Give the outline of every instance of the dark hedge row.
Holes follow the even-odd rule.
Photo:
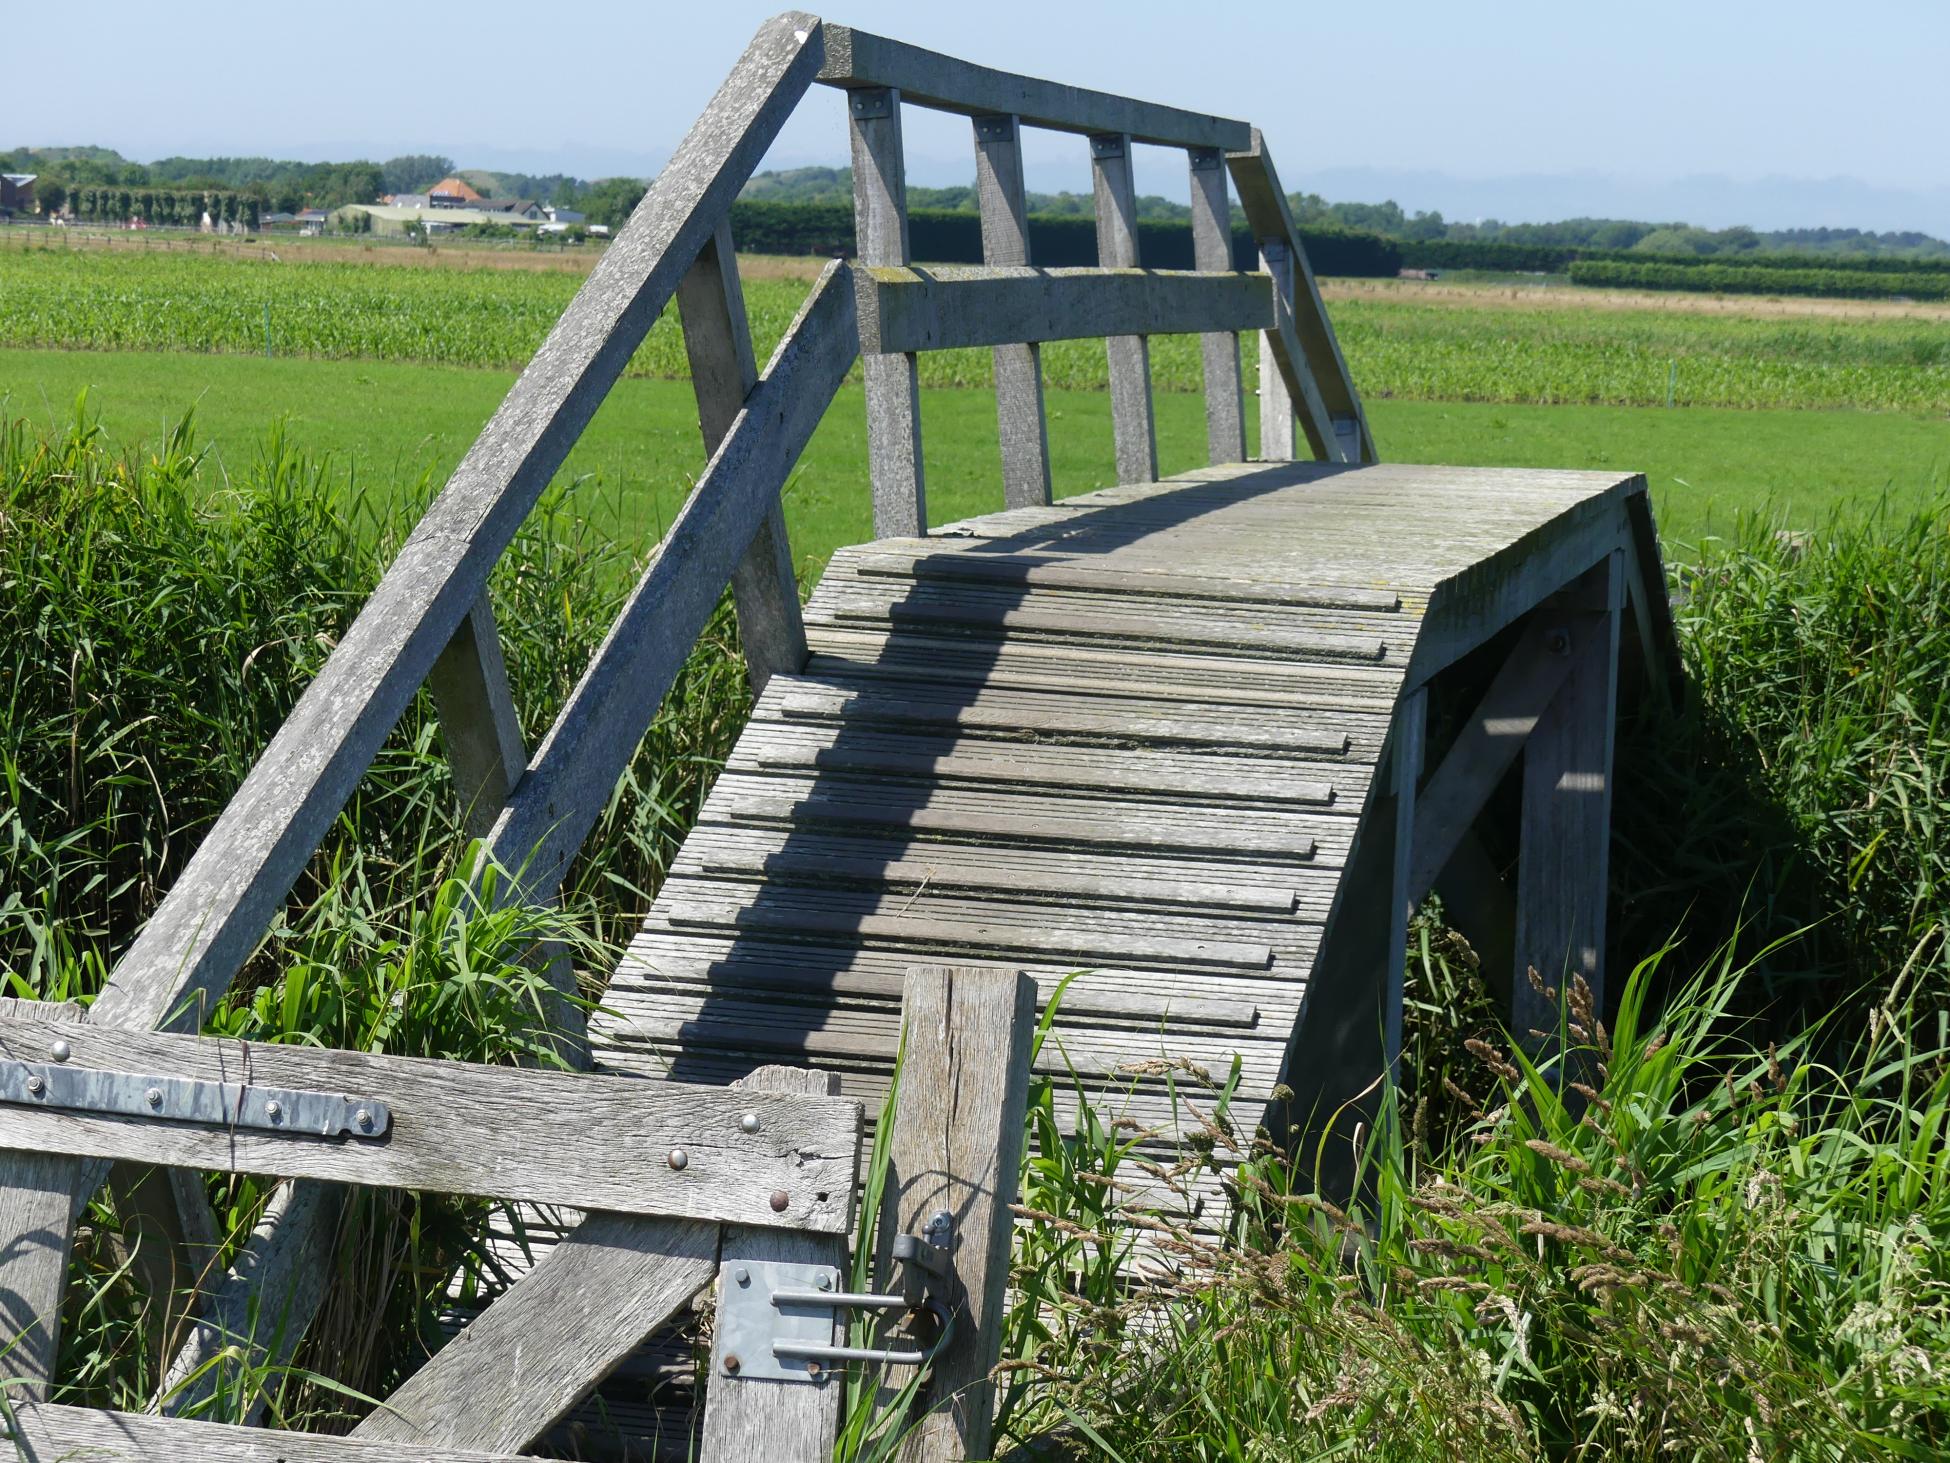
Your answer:
[[[1573,284],[1597,287],[1727,293],[1875,298],[1950,299],[1950,271],[1889,273],[1823,268],[1771,268],[1747,264],[1733,265],[1650,260],[1641,262],[1584,260],[1571,263],[1569,274]]]
[[[732,205],[732,227],[739,249],[753,253],[851,255],[855,246],[852,208],[844,204],[785,204],[742,201]],[[1327,275],[1383,277],[1396,275],[1402,264],[1401,245],[1378,235],[1358,232],[1302,230],[1302,239],[1314,270]],[[914,259],[932,263],[979,263],[982,259],[979,216],[969,212],[917,209],[909,214],[910,248]],[[1092,218],[1076,215],[1031,215],[1030,248],[1032,261],[1046,267],[1094,266],[1097,262],[1096,231]],[[1194,268],[1191,232],[1187,223],[1144,219],[1138,225],[1140,258],[1147,267],[1166,269]],[[1256,269],[1256,255],[1250,235],[1243,227],[1235,227],[1232,242],[1235,268]]]
[[[1400,248],[1403,266],[1418,269],[1473,269],[1513,272],[1562,272],[1579,262],[1607,262],[1691,269],[1709,268],[1814,270],[1891,275],[1935,275],[1950,269],[1950,259],[1770,252],[1710,255],[1663,254],[1483,240],[1402,241]]]

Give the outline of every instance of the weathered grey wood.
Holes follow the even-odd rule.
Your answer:
[[[0,1103],[0,1144],[75,1155],[569,1204],[578,1207],[839,1230],[845,1228],[852,1192],[835,1176],[849,1171],[859,1115],[851,1104],[798,1103],[763,1113],[765,1128],[756,1136],[739,1130],[740,1101],[715,1088],[570,1073],[504,1068],[116,1029],[0,1018],[0,1045],[10,1052],[46,1052],[56,1033],[70,1041],[73,1066],[374,1097],[392,1109],[392,1127],[382,1138],[343,1140],[76,1113]],[[793,1201],[783,1213],[768,1207],[777,1189],[790,1190]],[[689,1154],[682,1172],[661,1161],[674,1148]],[[625,1152],[640,1161],[616,1163]]]
[[[925,351],[993,345],[1002,350],[1007,342],[1263,328],[1273,317],[1267,279],[1258,275],[1132,269],[995,267],[985,265],[859,270],[862,350],[869,352]],[[1044,497],[1011,506],[1033,506],[1050,501]]]
[[[216,1245],[190,1241],[171,1176],[185,1172],[125,1162],[111,1167],[107,1185],[120,1226],[113,1253],[117,1265],[126,1264],[142,1293],[150,1299],[143,1318],[144,1343],[155,1353],[173,1352],[189,1319],[200,1310],[217,1254]],[[206,1216],[211,1214],[197,1175],[188,1175],[199,1183],[196,1194]]]
[[[709,1283],[718,1259],[719,1225],[691,1220],[649,1219],[596,1211],[544,1254],[528,1274],[492,1303],[353,1430],[354,1439],[387,1444],[396,1458],[408,1447],[416,1459],[429,1449],[526,1450],[664,1321]],[[661,1164],[661,1154],[619,1149],[619,1157]]]
[[[1341,461],[1343,450],[1294,327],[1294,286],[1299,249],[1283,243],[1270,241],[1262,246],[1262,257],[1273,285],[1274,326],[1261,334],[1269,359],[1284,388],[1285,400],[1316,458],[1325,461]]]
[[[1215,464],[1246,460],[1243,402],[1238,333],[1231,331],[1207,331],[1200,340],[1206,408],[1208,460]],[[1223,156],[1218,148],[1191,150],[1189,154],[1194,261],[1198,271],[1226,271],[1233,268],[1229,204]]]
[[[832,1455],[846,1389],[836,1374],[817,1384],[755,1380],[727,1370],[723,1325],[714,1328],[700,1459],[752,1459],[772,1463],[825,1463]],[[764,1262],[831,1265],[846,1273],[847,1247],[842,1236],[799,1234],[771,1228],[728,1226],[723,1237],[721,1274],[730,1275],[738,1265]],[[734,1085],[739,1088],[822,1097],[838,1095],[838,1074],[766,1065]]]
[[[897,941],[1017,954],[1055,953],[1125,963],[1164,964],[1176,967],[1263,970],[1272,965],[1272,951],[1266,944],[1240,941],[1117,937],[1098,930],[1058,926],[1038,931],[980,918],[981,905],[972,905],[975,916],[964,923],[912,914],[859,912],[843,907],[811,908],[772,904],[740,905],[690,900],[665,906],[664,915],[673,925],[774,931],[790,934]]]
[[[1077,133],[1125,132],[1138,141],[1166,145],[1236,149],[1250,145],[1251,129],[1244,123],[995,70],[848,27],[829,25],[826,29],[826,61],[819,80],[842,87],[897,87],[915,105],[973,116],[1016,114],[1025,125]]]
[[[1305,586],[1279,581],[1102,568],[1084,563],[1028,553],[985,555],[953,550],[910,554],[871,550],[852,553],[832,566],[866,577],[983,582],[1001,585],[1192,600],[1395,612],[1403,606],[1400,594],[1393,591],[1338,585]]]
[[[1615,734],[1618,649],[1623,590],[1622,550],[1609,555],[1586,582],[1604,608],[1601,624],[1573,647],[1570,673],[1534,728],[1525,747],[1521,833],[1518,862],[1516,955],[1512,991],[1512,1025],[1521,1040],[1533,1029],[1555,1031],[1560,1013],[1533,990],[1526,973],[1534,967],[1548,986],[1567,991],[1573,976],[1583,976],[1602,1010],[1613,747]]]
[[[846,266],[836,261],[821,278],[714,457],[555,723],[531,759],[530,768],[491,834],[490,850],[503,867],[521,870],[523,893],[531,900],[557,888],[592,823],[605,805],[712,610],[755,525],[777,502],[781,488],[855,356],[854,294]]]
[[[899,1455],[909,1463],[936,1463],[989,1457],[994,1400],[990,1374],[999,1357],[1016,1188],[1029,1080],[1029,1051],[1036,1019],[1036,985],[1020,972],[979,967],[922,967],[910,974],[903,1010],[903,1063],[888,1148],[889,1166],[878,1253],[881,1285],[892,1282],[891,1241],[899,1233],[920,1234],[936,1212],[951,1215],[953,1288],[948,1295],[959,1322],[918,1403],[922,1410]]]
[[[1147,338],[1140,334],[1111,335],[1106,341],[1118,477],[1121,483],[1151,482],[1159,477]],[[1141,265],[1136,228],[1136,199],[1130,155],[1131,137],[1120,133],[1092,136],[1093,189],[1096,217],[1099,266],[1108,269],[1137,269]]]
[[[1039,343],[996,344],[993,361],[1005,503],[1010,508],[1050,503],[1052,494],[1048,437]],[[1028,266],[1031,262],[1018,119],[1008,114],[978,116],[973,120],[976,160],[976,191],[982,226],[984,263],[991,266]]]
[[[32,1151],[30,1146],[11,1150],[0,1148],[0,1338],[0,1375],[10,1380],[9,1398],[30,1402],[45,1398],[53,1380],[59,1348],[61,1311],[77,1205],[84,1202],[84,1164],[73,1156],[54,1151]],[[72,1003],[45,1003],[0,996],[0,1018],[27,1019],[62,1025],[81,1022],[82,1008]]]
[[[1410,873],[1414,856],[1417,792],[1425,752],[1428,690],[1419,687],[1407,693],[1399,704],[1392,733],[1395,831],[1390,901],[1394,916],[1387,950],[1384,1055],[1389,1069],[1399,1077],[1399,1061],[1402,1041],[1407,927],[1419,904],[1418,894],[1411,886]]]
[[[13,1442],[22,1463],[202,1463],[399,1463],[401,1455],[396,1445],[335,1437],[19,1401],[17,1396]],[[413,1463],[523,1463],[517,1456],[437,1448],[415,1449]]]
[[[1536,612],[1417,799],[1414,852],[1409,880],[1411,896],[1418,900],[1426,894],[1525,743],[1572,669],[1574,646],[1603,627],[1601,617],[1575,613],[1555,613],[1546,609]]]
[[[1470,827],[1435,880],[1434,890],[1442,902],[1444,922],[1461,933],[1475,950],[1486,985],[1505,1010],[1509,1008],[1511,968],[1514,961],[1515,894],[1483,840]]]
[[[427,683],[434,698],[462,812],[463,825],[471,838],[485,836],[525,767],[527,757],[490,600],[483,591],[433,665]]]
[[[1359,454],[1350,459],[1368,463],[1377,461],[1373,437],[1304,252],[1279,179],[1259,130],[1253,127],[1248,148],[1228,150],[1227,163],[1244,213],[1263,254],[1269,242],[1281,242],[1291,248],[1296,265],[1293,290],[1294,328],[1331,419],[1351,418],[1359,422]]]
[[[1351,741],[1344,730],[1287,726],[1242,714],[1244,709],[1216,703],[1187,702],[1159,708],[1142,705],[1105,705],[1100,698],[1051,696],[1035,698],[1044,704],[1010,702],[995,696],[958,698],[922,690],[867,690],[852,692],[797,686],[777,703],[785,718],[824,719],[858,716],[897,725],[1108,738],[1137,742],[1277,750],[1296,755],[1336,756],[1347,752]]]
[[[924,536],[928,527],[922,454],[917,360],[909,354],[864,354],[862,363],[865,385],[874,529],[876,537]],[[857,251],[861,265],[904,266],[910,259],[899,90],[884,88],[848,92]]]
[[[344,1191],[340,1185],[297,1179],[279,1185],[229,1271],[222,1277],[167,1369],[156,1401],[160,1411],[174,1416],[204,1408],[222,1390],[233,1396],[239,1384],[237,1353],[241,1353],[251,1368],[286,1366],[313,1318],[335,1271],[336,1244]],[[269,1400],[261,1393],[253,1398],[243,1421],[255,1422]]]
[[[790,848],[739,855],[707,853],[700,863],[712,875],[758,878],[781,887],[800,881],[901,889],[1036,894],[1057,898],[1179,906],[1194,909],[1237,909],[1275,915],[1292,915],[1297,900],[1293,889],[1262,888],[1175,878],[1163,871],[1140,883],[1127,874],[1119,878],[1040,871],[1033,875],[1018,874],[1012,866],[949,863],[933,848],[924,856],[902,857],[899,850],[907,845],[889,845],[886,858],[863,858],[823,852],[801,854]]]
[[[727,217],[679,283],[678,300],[699,421],[707,455],[714,455],[759,379]],[[733,571],[732,584],[741,640],[755,697],[774,673],[797,674],[807,658],[805,632],[782,506],[774,502]]]
[[[91,1011],[91,1021],[134,1027],[195,1027],[260,940],[274,913],[406,706],[484,589],[491,569],[660,312],[691,262],[817,72],[823,58],[820,23],[812,16],[790,11],[765,23],[706,111],[692,128],[407,542],[337,648],[117,967]]]
[[[1181,834],[1164,827],[1155,815],[1138,820],[1080,799],[1060,808],[1055,799],[1019,799],[998,794],[989,799],[998,810],[992,813],[878,802],[862,797],[740,798],[712,811],[735,821],[851,824],[997,840],[1009,839],[1103,847],[1110,849],[1262,854],[1297,860],[1312,859],[1319,845],[1310,833],[1261,828],[1241,815],[1194,833]]]
[[[1293,399],[1288,390],[1273,348],[1274,328],[1258,334],[1259,459],[1271,462],[1291,461],[1295,456],[1295,415]],[[1291,297],[1291,250],[1283,243],[1269,243],[1261,249],[1261,267],[1271,280],[1276,296]]]

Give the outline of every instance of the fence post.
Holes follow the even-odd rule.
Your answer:
[[[902,1463],[951,1463],[990,1456],[994,1401],[990,1374],[999,1357],[1016,1191],[1028,1094],[1030,1048],[1036,1021],[1037,985],[1020,970],[933,966],[909,970],[904,993],[903,1067],[888,1146],[889,1168],[877,1250],[880,1289],[891,1287],[892,1241],[897,1234],[921,1234],[936,1213],[952,1216],[948,1302],[956,1318],[948,1345],[936,1360],[899,1455]]]

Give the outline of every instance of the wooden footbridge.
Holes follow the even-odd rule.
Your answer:
[[[767,23],[590,277],[92,1008],[11,1003],[0,1023],[0,1291],[15,1440],[24,1458],[485,1459],[545,1446],[588,1392],[715,1279],[714,1341],[695,1457],[825,1458],[835,1435],[842,1365],[930,1366],[909,1458],[983,1457],[1034,1013],[1071,975],[1043,1061],[1105,1082],[1127,1113],[1172,1143],[1175,1073],[1239,1069],[1234,1118],[1318,1154],[1325,1185],[1349,1181],[1348,1135],[1399,1046],[1405,921],[1432,887],[1506,980],[1516,971],[1601,980],[1612,736],[1620,698],[1669,674],[1663,583],[1643,480],[1628,475],[1381,465],[1262,138],[1246,124],[1006,74],[790,13]],[[757,699],[747,728],[586,1032],[563,1031],[587,1073],[517,1070],[224,1042],[197,1034],[413,695],[429,684],[472,823],[525,900],[548,901],[729,582]],[[275,1365],[317,1303],[342,1184],[392,1185],[572,1207],[568,1234],[348,1438],[265,1432],[185,1419],[212,1392],[206,1363],[228,1344]],[[487,595],[488,573],[658,314],[679,301],[710,465],[575,692],[539,746],[521,742]],[[178,1210],[158,1227],[192,1249],[212,1226],[195,1168],[288,1178],[229,1274],[195,1276],[188,1340],[153,1414],[105,1413],[48,1402],[74,1217],[106,1176],[165,1165]],[[816,81],[845,91],[860,259],[830,266],[765,368],[752,356],[727,211],[788,114]],[[802,610],[779,502],[781,484],[857,359],[864,365],[876,541],[836,556]],[[930,529],[925,505],[917,353],[992,346],[1002,445],[998,513]],[[972,117],[986,265],[922,268],[908,258],[901,139],[903,104]],[[1119,486],[1053,502],[1039,345],[1074,336],[1107,339]],[[1019,132],[1032,126],[1089,138],[1101,267],[1039,270],[1029,256]],[[1201,336],[1210,467],[1159,475],[1146,340],[1164,332]],[[1197,270],[1149,271],[1138,254],[1131,149],[1141,142],[1186,152]],[[902,1038],[875,1293],[842,1295],[865,1105],[878,1112]],[[904,1315],[877,1361],[834,1348],[852,1315]],[[1248,459],[1240,336],[1259,346],[1258,453]],[[1232,270],[1228,180],[1259,250],[1259,271]],[[1522,979],[1510,982],[1519,1030],[1543,1020]]]

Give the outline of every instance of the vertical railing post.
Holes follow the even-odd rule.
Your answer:
[[[1207,332],[1201,338],[1209,461],[1215,465],[1246,460],[1238,335],[1230,332]],[[1218,148],[1189,149],[1194,264],[1199,271],[1227,271],[1233,267],[1227,175],[1222,154]]]
[[[1005,500],[1009,508],[1047,505],[1052,497],[1048,441],[1039,343],[997,345],[993,358]],[[1031,262],[1018,119],[1008,114],[974,118],[977,188],[985,264],[1026,266]]]
[[[1259,458],[1268,461],[1289,461],[1295,458],[1295,414],[1293,401],[1274,354],[1273,337],[1277,332],[1277,318],[1293,297],[1294,263],[1290,247],[1284,243],[1268,241],[1261,246],[1262,268],[1273,280],[1276,317],[1276,330],[1261,332],[1259,348]]]
[[[988,967],[921,967],[909,971],[904,992],[902,1066],[888,1146],[889,1166],[881,1217],[878,1289],[892,1288],[891,1257],[895,1236],[927,1234],[936,1215],[946,1215],[951,1279],[946,1301],[954,1313],[954,1331],[935,1360],[899,1457],[903,1463],[950,1463],[990,1457],[995,1392],[989,1376],[999,1358],[1013,1231],[1013,1213],[1028,1097],[1030,1052],[1036,1022],[1037,988],[1025,973]]]
[[[513,701],[492,604],[483,592],[433,666],[426,682],[433,696],[461,810],[463,826],[470,838],[486,837],[526,765],[527,754]]]
[[[700,427],[707,455],[715,452],[759,378],[728,220],[723,220],[680,283],[677,292]],[[774,501],[733,573],[732,587],[754,699],[774,674],[797,674],[804,666],[808,652],[782,505]]]
[[[1390,1072],[1397,1076],[1403,1035],[1405,966],[1407,955],[1407,926],[1415,912],[1418,893],[1412,882],[1414,833],[1418,791],[1425,759],[1428,693],[1426,687],[1418,687],[1400,699],[1395,712],[1392,741],[1395,827],[1391,881],[1389,940],[1384,975],[1386,995],[1384,1005],[1384,1058]]]
[[[1118,335],[1107,342],[1118,479],[1120,483],[1155,482],[1158,473],[1147,337]],[[1140,265],[1136,223],[1136,204],[1129,135],[1105,134],[1092,136],[1093,186],[1100,267],[1132,270]]]
[[[909,353],[902,355],[868,355],[863,358],[875,537],[925,536],[927,524],[920,429],[917,358]],[[899,92],[892,88],[864,88],[848,91],[858,257],[862,265],[904,265],[910,262]]]

